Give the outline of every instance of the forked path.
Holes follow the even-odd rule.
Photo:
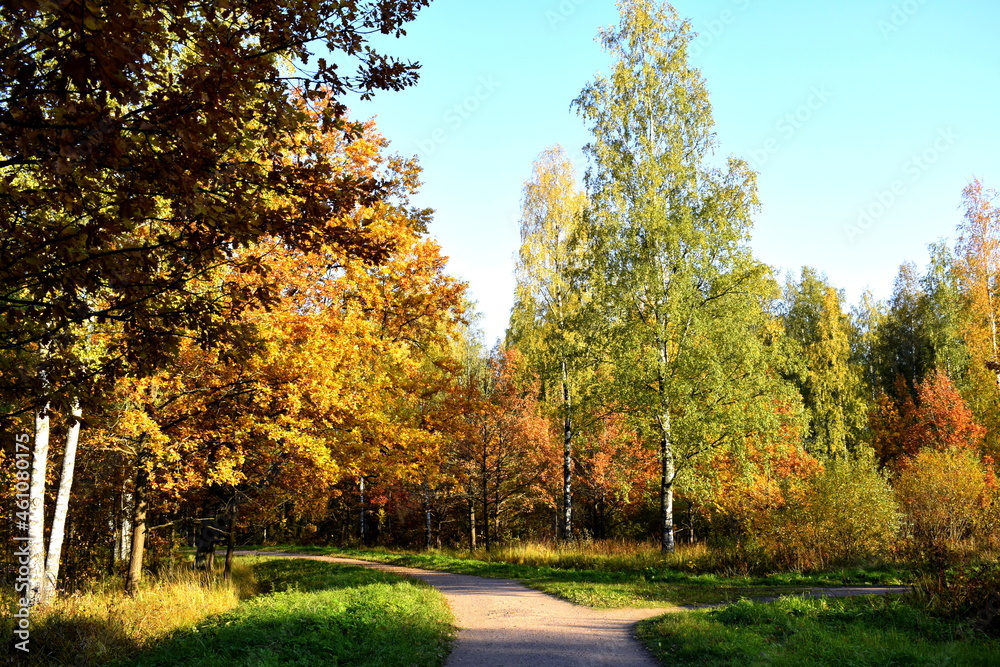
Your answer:
[[[459,631],[446,665],[467,667],[575,667],[620,666],[655,667],[659,664],[633,636],[635,622],[678,608],[601,610],[575,605],[531,589],[519,582],[403,567],[353,559],[266,552],[236,552],[241,555],[286,556],[374,568],[422,580],[442,592],[454,614]]]
[[[622,666],[655,667],[659,665],[634,636],[634,626],[640,620],[683,608],[601,610],[575,605],[534,590],[517,581],[487,578],[397,566],[346,558],[267,552],[237,552],[238,555],[252,555],[294,557],[373,568],[423,580],[444,594],[455,616],[459,631],[446,667],[573,667]],[[853,595],[903,592],[900,587],[886,588],[816,589],[811,595]]]

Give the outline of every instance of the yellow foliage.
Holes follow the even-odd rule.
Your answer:
[[[896,492],[906,514],[907,526],[918,545],[947,551],[962,550],[973,547],[973,542],[983,534],[990,497],[987,471],[978,456],[965,449],[951,448],[944,450],[925,448],[907,462],[895,482]]]
[[[756,514],[748,522],[747,533],[775,563],[801,570],[823,569],[832,565],[858,562],[886,555],[892,548],[899,532],[900,520],[898,508],[888,481],[875,470],[873,460],[837,461],[827,465],[823,472],[807,480],[800,494],[787,496],[784,504]]]

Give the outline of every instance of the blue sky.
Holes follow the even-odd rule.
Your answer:
[[[787,0],[678,0],[674,5],[699,34],[691,58],[704,74],[713,104],[720,158],[732,155],[747,159],[759,172],[761,207],[752,242],[757,257],[783,272],[810,265],[827,274],[853,304],[865,288],[885,299],[901,262],[927,263],[927,244],[955,233],[962,189],[973,177],[1000,189],[1000,49],[1000,3],[990,0],[847,0],[815,3]],[[569,105],[588,81],[611,65],[594,38],[599,26],[618,23],[614,0],[510,0],[500,3],[471,0],[433,0],[400,40],[376,42],[382,50],[423,64],[420,83],[405,91],[380,93],[370,102],[351,104],[356,118],[374,117],[398,153],[420,155],[425,183],[416,203],[437,210],[431,231],[450,258],[450,272],[466,280],[481,312],[488,345],[503,334],[511,307],[521,191],[538,153],[560,142],[585,170],[581,148],[589,136]]]

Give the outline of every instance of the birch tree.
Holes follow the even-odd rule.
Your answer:
[[[47,601],[55,594],[65,533],[65,529],[73,480],[82,416],[82,410],[78,401],[73,405],[67,430],[66,441],[53,516],[48,548],[46,555],[44,580],[42,588],[42,601]]]
[[[35,412],[34,440],[29,497],[28,530],[28,547],[29,551],[28,574],[28,601],[33,605],[42,601],[46,551],[44,537],[45,521],[44,516],[46,476],[48,462],[50,426],[49,405],[45,404]]]
[[[858,450],[866,436],[865,431],[871,406],[866,398],[863,382],[863,367],[851,359],[852,330],[849,318],[842,308],[842,296],[812,269],[804,266],[800,281],[786,284],[784,323],[794,361],[791,380],[801,394],[809,424],[805,437],[806,449],[815,456],[826,459],[841,457]]]
[[[965,217],[958,230],[959,236],[957,246],[959,286],[965,306],[963,332],[970,359],[968,371],[970,388],[967,392],[977,414],[989,431],[988,446],[991,452],[1000,451],[998,436],[1000,432],[1000,362],[1000,207],[997,203],[1000,199],[996,191],[985,188],[981,182],[977,180],[969,184],[963,192]]]
[[[645,0],[620,1],[621,25],[601,31],[600,40],[615,60],[610,76],[597,78],[585,88],[574,104],[592,131],[587,179],[591,208],[587,233],[590,285],[607,355],[614,361],[615,388],[622,406],[639,422],[658,451],[660,467],[660,522],[662,550],[674,550],[673,496],[679,473],[688,463],[715,448],[736,440],[735,435],[760,426],[765,410],[757,410],[766,368],[761,334],[766,325],[763,307],[767,297],[766,269],[752,258],[747,246],[752,213],[757,207],[756,176],[743,160],[731,159],[723,169],[708,165],[715,146],[710,102],[702,75],[687,62],[692,30],[669,4]]]
[[[562,506],[560,516],[560,530],[562,539],[571,539],[573,535],[573,443],[577,396],[583,364],[579,320],[584,297],[579,284],[580,267],[581,223],[586,205],[586,194],[579,188],[572,163],[561,146],[554,146],[541,154],[534,165],[532,179],[525,184],[521,220],[521,244],[517,269],[516,298],[507,342],[518,349],[530,371],[542,380],[546,403],[554,407],[561,423],[562,441]]]

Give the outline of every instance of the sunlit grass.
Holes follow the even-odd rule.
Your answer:
[[[670,614],[639,623],[638,636],[664,665],[781,665],[786,666],[847,665],[880,667],[886,665],[1000,665],[1000,641],[970,631],[960,622],[937,618],[898,598],[805,599],[791,597],[769,604],[745,601],[718,610]]]
[[[23,664],[61,665],[102,664],[138,652],[177,630],[193,626],[207,617],[229,611],[256,592],[257,586],[251,563],[245,561],[234,564],[232,582],[223,582],[219,572],[212,576],[181,566],[155,579],[144,582],[134,597],[125,596],[121,579],[111,578],[92,584],[83,590],[61,595],[50,603],[31,610],[29,654],[19,656]],[[3,591],[2,601],[5,611],[14,608],[13,591]],[[11,636],[11,621],[5,613],[2,628],[6,638]]]
[[[697,604],[713,604],[738,600],[744,597],[771,597],[799,591],[809,587],[872,584],[887,585],[908,583],[911,573],[888,565],[813,573],[779,572],[756,575],[729,575],[717,562],[718,555],[703,545],[682,545],[672,554],[663,554],[655,544],[612,541],[595,541],[566,544],[516,544],[474,553],[459,549],[439,549],[417,552],[377,549],[357,549],[273,547],[267,549],[337,554],[402,565],[487,577],[517,579],[536,589],[575,603],[600,608],[635,607],[666,607]]]
[[[232,666],[275,667],[293,664],[302,666],[349,665],[357,667],[438,667],[447,655],[453,630],[452,616],[442,595],[425,584],[384,572],[313,561],[275,558],[263,562],[255,568],[261,588],[272,591],[244,602],[230,612],[207,619],[194,627],[174,633],[168,640],[120,665],[143,666],[228,667]]]
[[[445,660],[453,630],[452,617],[442,596],[427,585],[383,572],[311,561],[249,557],[235,560],[232,582],[223,582],[218,571],[212,577],[183,567],[145,583],[133,598],[124,594],[121,580],[110,578],[31,611],[30,654],[17,656],[19,665],[220,665],[324,665],[333,664],[437,667]],[[6,612],[0,629],[10,638],[12,627]],[[13,593],[6,590],[2,599],[5,609],[12,609]]]

